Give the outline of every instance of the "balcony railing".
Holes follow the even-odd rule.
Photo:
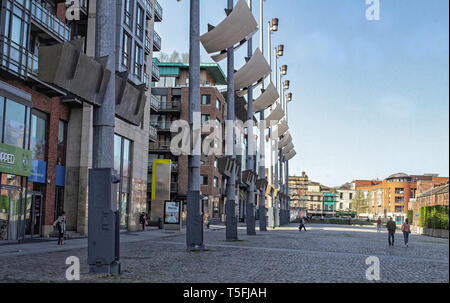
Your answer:
[[[25,49],[19,45],[5,37],[3,43],[4,43],[3,48],[0,52],[2,59],[0,64],[7,69],[18,74],[26,79],[28,73],[35,75],[37,75],[38,71],[38,57],[29,52]]]
[[[150,54],[152,48],[151,45],[151,41],[149,37],[147,36],[145,36],[145,52],[148,54]]]
[[[149,145],[149,150],[154,151],[170,151],[170,141],[158,141],[156,142],[151,142]]]
[[[158,66],[154,63],[152,63],[152,81],[157,82],[160,80],[160,70],[159,66]]]
[[[157,130],[154,126],[150,125],[149,132],[150,139],[154,141],[157,141],[158,135]]]
[[[161,101],[157,96],[153,95],[151,97],[150,105],[151,103],[151,108],[152,108],[157,111],[160,109],[161,105]]]
[[[159,21],[158,22],[162,21],[163,15],[163,10],[161,6],[158,2],[159,1],[155,1],[155,21]]]
[[[158,110],[161,111],[180,111],[181,107],[181,102],[179,101],[170,101],[168,102],[160,102],[160,106]]]
[[[162,40],[158,33],[155,30],[153,33],[154,38],[153,42],[154,40],[154,46],[153,50],[156,51],[160,51],[162,46]]]
[[[45,8],[39,3],[37,1],[33,0],[31,8],[31,16],[33,20],[34,20],[61,40],[66,41],[70,40],[70,28],[65,24],[61,21],[53,14]]]
[[[146,0],[145,3],[145,7],[147,15],[147,18],[148,16],[150,20],[151,19],[153,12],[153,8],[152,4],[150,0]]]
[[[158,121],[160,122],[151,122],[151,126],[155,127],[158,131],[170,131],[171,125],[172,127],[172,122],[162,122]]]

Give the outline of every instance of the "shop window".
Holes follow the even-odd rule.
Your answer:
[[[46,141],[47,119],[47,115],[41,112],[33,110],[31,120],[31,137],[30,135],[31,141],[30,148],[32,152],[32,159],[42,161],[46,161]]]
[[[4,143],[10,145],[21,148],[25,147],[24,146],[24,142],[26,124],[25,126],[26,107],[25,106],[10,100],[6,98],[6,106],[4,118]]]
[[[67,133],[67,122],[61,120],[59,121],[58,132],[58,140],[57,161],[57,165],[64,166],[65,166],[66,156]]]
[[[128,219],[129,211],[130,207],[129,194],[131,190],[131,181],[132,159],[132,142],[127,139],[117,135],[115,135],[114,140],[114,168],[117,172],[121,180],[118,187],[117,199],[118,205],[118,209],[120,212],[120,222],[121,228],[126,229],[128,226]]]
[[[3,120],[4,113],[3,115],[4,109],[4,97],[1,97],[0,95],[0,142],[3,142],[3,124],[4,118]]]

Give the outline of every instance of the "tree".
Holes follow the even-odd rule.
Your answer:
[[[358,217],[359,216],[361,212],[362,213],[366,211],[368,207],[367,203],[367,199],[365,199],[364,194],[361,190],[358,189],[355,194],[354,198],[352,199],[351,206],[351,210],[356,211]]]
[[[168,62],[169,60],[169,56],[165,53],[164,52],[160,52],[158,56],[158,60],[161,62]]]

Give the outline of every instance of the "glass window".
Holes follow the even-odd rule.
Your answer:
[[[42,161],[46,161],[46,135],[47,119],[46,114],[33,110],[31,121],[31,143],[30,148],[32,152],[32,159]]]
[[[24,147],[25,121],[25,106],[10,100],[6,99],[5,121],[4,138],[4,143],[10,145],[22,148]]]
[[[135,46],[135,68],[134,73],[140,80],[142,76],[142,68],[143,62],[142,49],[137,43]]]
[[[0,142],[3,142],[3,119],[4,101],[4,97],[1,97],[0,95]]]
[[[58,132],[58,142],[57,161],[57,165],[64,166],[65,166],[66,155],[67,129],[67,122],[61,120],[59,121]]]
[[[121,167],[121,155],[122,151],[121,146],[122,142],[121,141],[121,137],[116,135],[114,137],[114,168],[119,176],[121,173],[120,169]]]
[[[219,100],[217,98],[216,103],[216,107],[219,111],[221,108],[221,104]]]
[[[122,65],[123,65],[128,68],[130,67],[130,63],[131,45],[131,39],[128,34],[127,35],[124,31],[123,38],[123,44],[122,61]]]
[[[208,185],[208,175],[201,175],[201,185],[206,186]]]
[[[125,0],[124,7],[124,23],[130,27],[131,29],[132,23],[132,17],[133,5],[132,0]]]
[[[127,139],[117,135],[115,135],[114,140],[114,167],[119,175],[121,179],[118,189],[117,197],[118,197],[117,203],[117,207],[120,212],[121,218],[121,228],[127,228],[129,211],[129,202],[131,186],[132,153],[132,142]]]
[[[144,11],[138,4],[137,13],[136,30],[136,34],[141,40],[143,39],[144,23]]]
[[[205,123],[210,120],[210,116],[208,115],[202,114],[201,117],[201,124],[203,125],[207,124]]]
[[[209,95],[202,95],[201,98],[201,105],[210,105],[211,103],[211,96]]]

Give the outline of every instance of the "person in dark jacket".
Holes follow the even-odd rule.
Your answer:
[[[64,245],[64,236],[66,229],[66,218],[64,210],[55,222],[54,222],[53,226],[56,226],[58,229],[58,245]]]
[[[300,219],[299,231],[301,232],[302,229],[304,229],[306,233],[305,221],[303,217]]]
[[[388,238],[389,246],[394,246],[395,234],[397,228],[396,224],[392,219],[392,217],[389,217],[389,221],[388,221],[386,226],[388,231]]]

